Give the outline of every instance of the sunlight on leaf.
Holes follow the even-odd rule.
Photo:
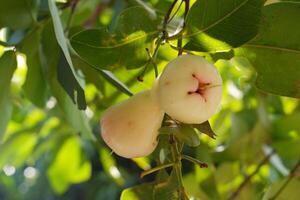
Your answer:
[[[81,147],[80,142],[78,138],[74,136],[69,138],[63,145],[58,152],[55,158],[52,163],[48,169],[47,174],[49,178],[51,185],[56,192],[60,194],[65,192],[71,184],[79,183],[85,181],[89,179],[91,175],[91,164],[85,157]]]

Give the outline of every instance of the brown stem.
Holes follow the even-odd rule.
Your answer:
[[[300,158],[299,160],[290,172],[290,173],[287,180],[284,183],[275,194],[272,198],[269,199],[271,200],[275,200],[282,192],[287,186],[290,182],[297,174],[297,170],[300,169]]]
[[[94,11],[90,17],[83,23],[83,26],[86,28],[91,28],[96,22],[99,16],[102,12],[107,6],[109,2],[109,1],[105,2],[105,3],[103,2],[99,3],[96,7]]]
[[[169,19],[168,22],[169,24],[171,22],[178,12],[180,8],[184,1],[181,1],[177,9],[174,13]]]
[[[173,9],[174,9],[175,6],[178,1],[179,0],[174,0],[168,10],[164,18],[163,25],[163,32],[164,38],[167,38],[168,37],[167,30],[166,30],[169,19]]]
[[[71,0],[69,1],[68,2],[69,7],[70,5],[71,11],[69,17],[67,21],[67,24],[65,30],[66,33],[69,29],[72,23],[73,18],[77,5],[79,2],[79,0]]]
[[[228,199],[229,200],[234,200],[239,194],[242,190],[247,184],[247,183],[251,181],[252,177],[257,174],[262,166],[268,162],[270,158],[275,152],[274,150],[271,152],[259,163],[254,172],[253,171],[250,175],[246,176],[244,180],[240,185],[235,191],[235,192],[232,193]]]
[[[185,8],[184,17],[184,21],[182,29],[180,32],[182,33],[182,32],[185,28],[186,23],[186,19],[189,9],[189,0],[181,0],[185,2]],[[182,44],[182,35],[181,33],[177,41],[177,46],[179,50],[178,51],[178,56],[182,55],[183,51]]]
[[[182,37],[180,37],[179,39],[178,37],[177,44],[178,52],[178,56],[182,55],[183,51],[182,44]]]

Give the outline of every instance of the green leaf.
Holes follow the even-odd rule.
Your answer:
[[[178,132],[178,128],[176,127],[174,127],[164,126],[160,128],[159,131],[160,134],[169,135],[176,132],[177,130]]]
[[[57,78],[62,87],[67,93],[71,98],[73,104],[77,104],[77,106],[80,110],[84,110],[86,109],[86,105],[85,92],[72,74],[72,70],[70,68],[65,56],[61,51],[59,61],[57,68]],[[84,82],[83,78],[80,82]]]
[[[209,121],[206,121],[200,124],[194,124],[193,127],[200,131],[200,132],[205,134],[214,139],[215,139],[216,135],[212,129],[210,125]]]
[[[180,199],[178,193],[179,185],[175,170],[173,169],[170,175],[163,181],[162,179],[159,183],[154,186],[154,200],[158,199],[161,200],[175,200]]]
[[[66,191],[71,184],[78,183],[85,181],[89,179],[91,175],[91,163],[85,158],[84,154],[80,145],[80,140],[74,136],[65,141],[65,142],[58,152],[55,158],[52,163],[48,168],[47,175],[53,188],[55,192],[60,194]]]
[[[280,140],[272,143],[272,146],[280,156],[281,157],[287,160],[297,160],[300,156],[300,139],[296,139],[292,140]]]
[[[198,135],[192,126],[184,124],[181,124],[179,127],[179,132],[175,135],[189,146],[194,147],[201,145],[200,144],[200,140]]]
[[[279,95],[300,98],[300,67],[300,29],[298,28],[300,15],[300,4],[293,2],[282,2],[280,3],[275,3],[264,7],[263,12],[263,22],[257,38],[235,51],[236,55],[240,55],[248,58],[255,68],[258,74],[256,82],[257,87],[267,92]]]
[[[200,144],[200,140],[198,135],[192,126],[185,124],[181,124],[177,126],[179,127],[161,127],[159,130],[160,134],[167,134],[165,135],[173,134],[180,140],[185,143],[189,146],[194,147],[198,146]]]
[[[112,85],[118,89],[120,91],[125,94],[129,96],[132,96],[133,94],[127,86],[120,80],[116,77],[114,73],[108,70],[104,70],[96,68],[83,61],[82,59],[77,56],[76,56],[74,57],[73,58],[75,67],[78,67],[83,72],[87,79],[93,83],[93,84],[99,88],[103,87],[103,85],[104,84],[100,83],[99,74]]]
[[[232,49],[230,48],[241,46],[256,36],[258,29],[258,25],[260,21],[261,9],[263,2],[262,0],[222,0],[224,1],[216,0],[198,0],[192,6],[188,14],[186,23],[187,31],[183,38],[189,39],[188,43],[184,46],[184,49],[197,51],[208,52],[222,51]]]
[[[189,173],[183,177],[184,184],[186,191],[189,196],[193,196],[195,200],[196,199],[206,200],[210,200],[212,199],[208,197],[203,190],[199,187],[197,183],[197,179],[195,178],[195,174],[193,173]]]
[[[20,44],[21,48],[19,50],[26,55],[26,61],[28,69],[25,82],[23,86],[24,91],[27,98],[38,107],[44,107],[47,99],[47,86],[44,73],[45,70],[42,65],[40,56],[40,44],[41,34],[42,28],[35,28],[28,34]]]
[[[55,155],[55,154],[67,139],[72,135],[71,133],[61,132],[57,130],[51,130],[54,132],[49,133],[46,137],[40,138],[32,153],[32,160],[36,161],[37,160],[41,158],[41,156],[42,156],[50,152],[52,153],[52,152],[54,153],[49,155]],[[44,125],[44,127],[46,126],[48,125]]]
[[[255,110],[251,109],[244,109],[244,110],[237,112],[233,113],[231,117],[231,132],[230,137],[228,140],[229,143],[235,140],[239,143],[239,137],[248,133],[252,130],[253,130],[257,122],[257,114]]]
[[[0,0],[0,28],[4,27],[8,27],[14,29],[23,29],[28,27],[35,21],[37,4],[37,0],[8,0],[10,1],[4,0]]]
[[[6,129],[7,124],[8,124],[11,117],[12,111],[12,104],[10,94],[10,85],[11,79],[15,70],[17,66],[16,56],[14,52],[12,51],[8,51],[4,53],[0,59],[0,72],[1,76],[0,81],[0,89],[1,93],[0,98],[0,108],[1,112],[0,119],[0,139],[1,139]]]
[[[61,59],[63,60],[65,59],[69,66],[68,65],[69,69],[68,71],[65,70],[63,76],[66,78],[64,79],[59,78],[60,83],[71,98],[75,104],[77,104],[78,109],[83,109],[83,111],[86,107],[86,103],[83,88],[82,90],[82,85],[80,85],[81,82],[79,78],[78,78],[75,70],[73,64],[69,50],[68,46],[68,42],[64,34],[64,32],[62,24],[59,15],[59,13],[54,0],[48,0],[48,3],[53,22],[55,34],[57,41],[63,52],[64,57]],[[59,74],[62,71],[58,71]]]
[[[157,24],[145,10],[141,7],[133,7],[127,9],[121,13],[118,19],[117,26],[114,32],[109,32],[105,29],[93,29],[80,32],[71,38],[71,45],[81,58],[94,67],[100,69],[112,69],[120,66],[124,66],[128,68],[137,68],[143,66],[149,59],[148,55],[145,48],[151,49],[151,45],[154,38],[157,34]]]
[[[129,95],[127,96],[132,96],[133,94],[128,87],[117,78],[111,71],[105,70],[101,70],[99,71],[102,76],[109,82],[122,92],[125,94]]]
[[[57,79],[57,68],[59,56],[60,50],[59,52],[59,47],[56,42],[53,28],[51,27],[51,23],[50,23],[43,29],[42,44],[43,57],[42,62],[47,68],[47,78],[49,82],[50,89],[53,95],[56,99],[62,115],[63,115],[66,121],[70,126],[74,128],[74,130],[80,133],[85,137],[92,140],[95,140],[95,138],[91,131],[91,129],[89,125],[88,120],[84,112],[77,109],[76,105],[73,104],[71,99],[64,91]]]
[[[290,138],[289,132],[296,131],[299,135],[300,131],[300,112],[297,112],[293,113],[277,119],[273,121],[272,134],[272,138],[276,140],[280,140]]]
[[[15,167],[19,167],[22,166],[31,154],[37,142],[37,137],[35,133],[21,132],[22,133],[17,133],[10,137],[10,138],[0,145],[0,149],[1,153],[0,156],[0,168],[3,168],[4,165],[11,165]]]
[[[125,189],[126,190],[123,190],[121,195],[120,200],[153,200],[153,192],[154,184],[150,183],[146,183],[140,185]]]

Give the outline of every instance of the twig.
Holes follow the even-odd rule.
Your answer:
[[[98,4],[96,8],[92,14],[83,24],[84,27],[86,28],[90,28],[94,25],[97,20],[99,16],[106,7],[107,7],[108,3],[109,2],[104,3],[102,2]]]
[[[70,6],[71,10],[70,14],[68,18],[65,30],[65,32],[69,32],[68,31],[72,23],[74,15],[77,5],[79,2],[79,0],[73,0],[69,1],[68,5]]]
[[[157,79],[158,75],[158,71],[157,66],[155,61],[158,53],[159,48],[168,36],[167,30],[167,26],[170,21],[171,14],[178,0],[174,0],[168,10],[164,18],[162,32],[162,36],[158,37],[157,41],[156,42],[156,46],[152,56],[150,55],[148,51],[147,52],[149,56],[149,60],[146,64],[143,71],[142,71],[140,75],[138,75],[137,80],[141,82],[143,81],[144,74],[145,74],[147,70],[150,63],[152,63],[154,68],[155,76]]]
[[[257,174],[262,166],[268,162],[270,158],[275,152],[273,149],[272,152],[271,152],[259,163],[254,172],[253,171],[250,175],[246,176],[244,180],[240,185],[235,191],[235,192],[232,193],[228,199],[228,200],[232,200],[235,199],[242,190],[247,184],[247,183],[251,181],[252,177]]]
[[[150,64],[151,63],[153,65],[155,74],[155,78],[159,77],[158,76],[158,70],[157,66],[155,62],[155,58],[159,48],[160,44],[160,42],[159,42],[156,47],[154,51],[153,55],[151,55],[150,50],[147,48],[145,49],[148,55],[149,59],[141,73],[138,75],[137,80],[141,82],[143,82],[144,79],[143,78],[147,71],[148,67]]]
[[[166,28],[167,30],[167,25],[169,21],[171,13],[175,6],[178,1],[179,0],[174,0],[168,10],[164,18],[163,25],[163,37],[166,38],[168,37],[167,31]]]
[[[182,37],[180,37],[179,39],[178,37],[177,44],[177,48],[179,49],[178,52],[178,56],[182,55],[183,51],[182,44]]]
[[[290,182],[297,174],[297,170],[300,169],[300,158],[299,160],[293,168],[290,173],[288,177],[288,178],[279,189],[272,198],[268,199],[271,200],[275,200],[282,192],[287,186]]]
[[[208,166],[206,163],[202,162],[201,162],[198,160],[194,158],[187,155],[182,155],[182,157],[181,155],[182,159],[184,159],[193,163],[197,165],[201,168],[207,168]]]
[[[171,18],[170,16],[170,20],[169,18],[168,23],[170,23],[176,15],[181,7],[181,5],[182,5],[184,1],[181,1],[177,9],[172,16]]]
[[[181,30],[180,33],[182,33],[185,28],[185,26],[186,22],[185,24],[186,19],[189,9],[189,0],[182,0],[183,3],[183,1],[185,2],[185,6],[184,19],[183,25]],[[179,50],[178,51],[178,56],[182,55],[183,51],[182,44],[182,34],[180,34],[178,39],[177,42],[177,46]]]

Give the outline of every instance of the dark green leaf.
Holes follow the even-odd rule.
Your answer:
[[[125,84],[117,77],[111,71],[98,69],[90,65],[77,56],[74,56],[73,59],[75,67],[79,68],[83,73],[86,79],[86,80],[92,82],[100,91],[104,86],[103,82],[100,77],[101,76],[106,80],[112,85],[114,86],[120,91],[125,94],[129,96],[132,96],[133,94],[127,86],[126,84]]]
[[[284,2],[267,5],[263,8],[263,23],[257,38],[240,48],[236,50],[236,55],[245,56],[251,61],[258,74],[256,82],[257,87],[265,91],[279,95],[300,98],[300,52],[300,32],[298,19],[300,18],[300,4],[293,2]]]
[[[105,70],[99,70],[100,73],[104,78],[118,89],[129,96],[132,96],[133,94],[128,87],[117,78],[111,71]]]
[[[4,27],[8,27],[14,29],[22,29],[26,28],[32,24],[35,21],[37,4],[37,0],[0,0],[0,28]]]
[[[176,173],[173,169],[169,177],[167,177],[165,181],[160,181],[160,183],[154,186],[154,200],[158,199],[161,200],[175,200],[180,199],[178,193],[179,185]]]
[[[178,132],[178,127],[174,127],[164,126],[160,128],[159,131],[160,134],[169,135],[175,133],[177,130]]]
[[[192,7],[189,12],[187,19],[187,32],[185,36],[189,41],[184,47],[185,49],[190,50],[206,52],[211,52],[228,50],[234,47],[238,47],[247,42],[257,35],[258,25],[260,21],[261,9],[263,2],[262,0],[222,0],[224,1],[216,0],[198,0]]]
[[[40,107],[44,107],[47,99],[47,86],[44,75],[45,70],[42,65],[40,56],[40,50],[41,28],[36,28],[29,33],[24,39],[21,44],[21,48],[19,50],[26,55],[26,60],[28,69],[27,73],[26,80],[23,86],[24,91],[27,98],[36,105]]]
[[[60,78],[59,80],[63,87],[70,96],[71,97],[73,102],[77,104],[78,109],[83,109],[83,111],[86,107],[86,103],[83,89],[82,88],[81,82],[76,73],[73,64],[69,50],[68,46],[68,42],[64,34],[64,30],[60,19],[58,10],[53,0],[48,0],[48,3],[51,14],[53,21],[54,28],[57,41],[63,52],[64,56],[64,58],[67,62],[69,66],[67,66],[71,69],[67,71],[69,72],[63,75],[66,77],[70,77],[65,80],[62,82]]]
[[[45,66],[47,66],[47,76],[49,83],[51,92],[56,99],[58,103],[60,109],[65,119],[74,129],[76,131],[82,134],[86,138],[94,140],[95,138],[91,131],[90,126],[89,128],[88,120],[84,112],[77,109],[75,105],[73,104],[71,99],[64,91],[57,79],[57,68],[59,57],[59,47],[56,41],[53,28],[52,28],[50,22],[45,28],[43,32],[42,43],[43,49],[42,47],[44,57],[43,57],[42,61]]]
[[[200,140],[198,135],[192,126],[184,124],[183,124],[179,126],[179,131],[176,135],[176,137],[177,137],[183,141],[183,142],[189,146],[194,147],[200,145]]]
[[[0,140],[3,135],[6,129],[6,127],[11,117],[12,111],[12,104],[10,94],[10,82],[14,72],[17,66],[16,56],[14,52],[12,51],[8,51],[4,53],[0,59],[0,76],[1,74],[0,83],[0,89],[1,93],[0,98],[0,108],[1,112],[0,119]]]
[[[57,68],[57,77],[59,82],[64,89],[71,98],[74,104],[77,104],[77,106],[80,110],[84,110],[86,107],[86,103],[84,90],[81,87],[74,76],[73,77],[72,72],[66,59],[65,55],[61,51],[59,62]]]
[[[81,32],[72,37],[71,42],[72,46],[81,58],[94,67],[99,69],[112,69],[116,67],[123,66],[130,68],[135,68],[143,66],[147,62],[149,58],[145,48],[151,49],[151,43],[153,42],[153,38],[157,35],[157,24],[142,7],[133,7],[126,10],[119,16],[117,26],[113,33],[109,32],[105,29],[92,29]]]
[[[189,146],[194,147],[198,146],[200,144],[200,140],[198,135],[192,126],[184,124],[181,124],[177,126],[179,127],[166,127],[166,126],[159,129],[160,134],[167,134],[165,135],[173,134],[180,140],[185,143]]]
[[[210,125],[209,121],[206,121],[201,124],[194,124],[193,127],[200,131],[200,132],[205,134],[214,139],[215,139],[216,135],[212,129]]]

